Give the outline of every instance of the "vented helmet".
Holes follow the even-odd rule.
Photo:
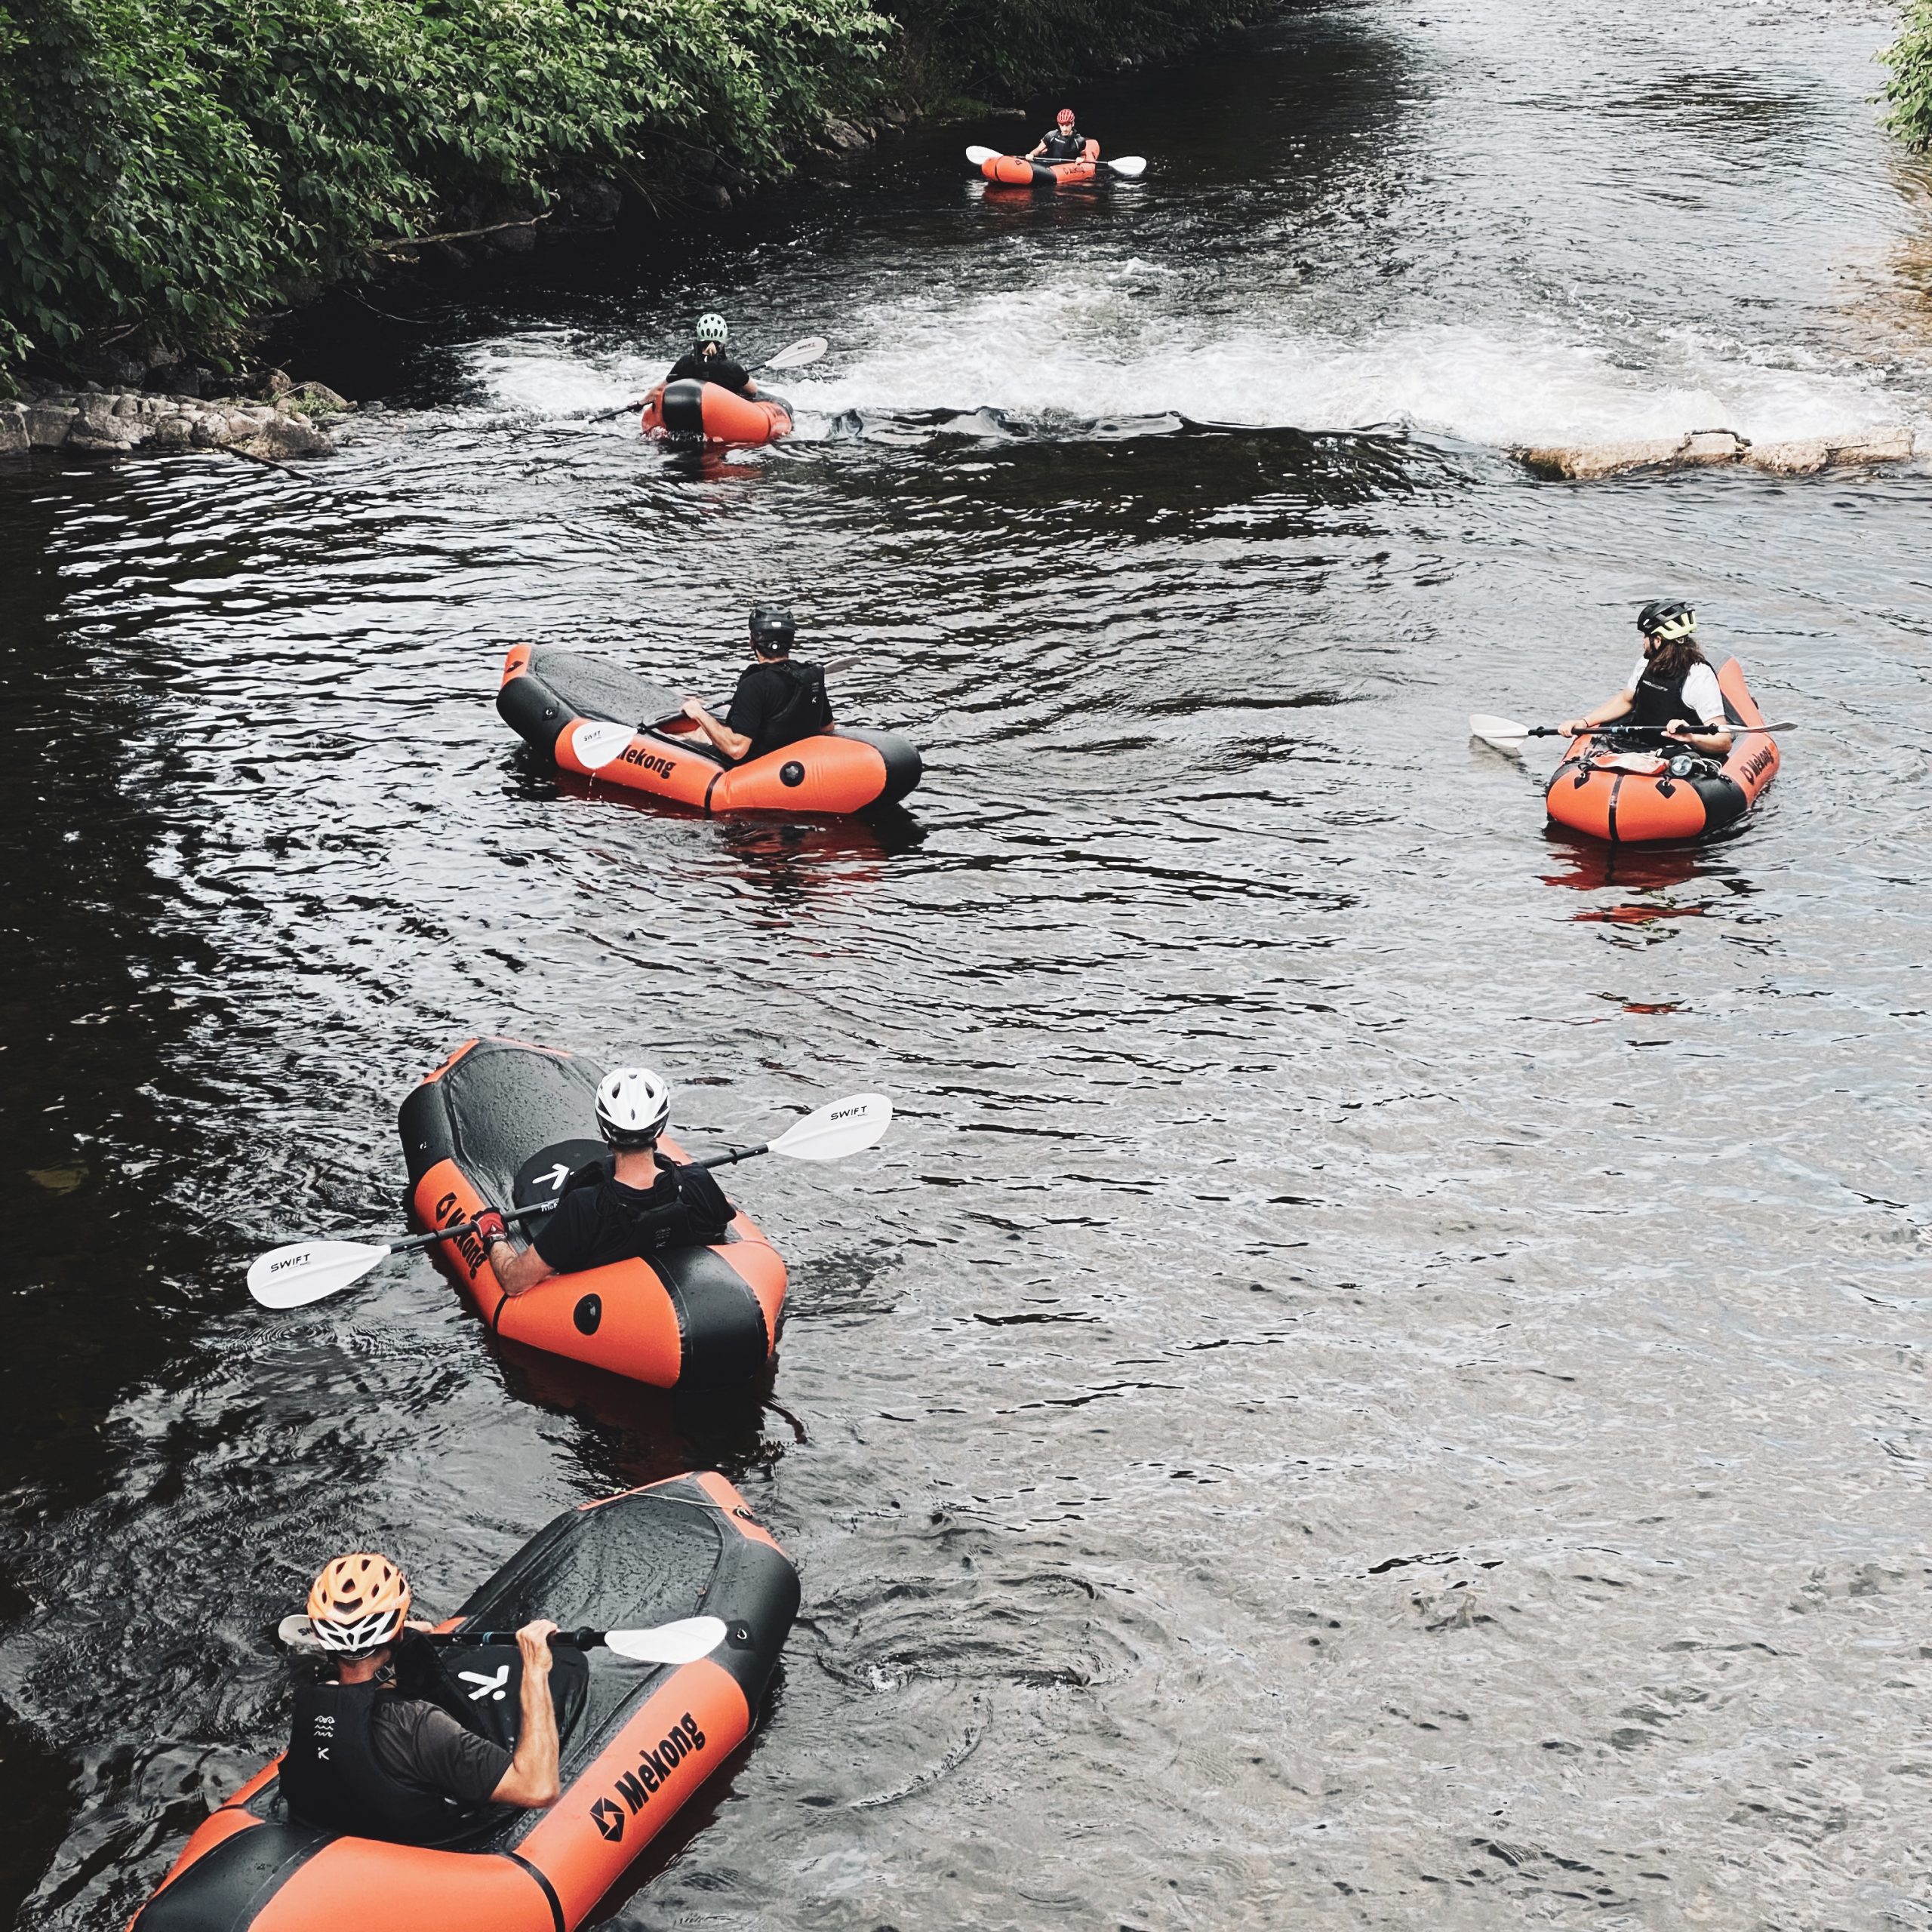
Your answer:
[[[752,643],[762,654],[782,656],[789,653],[795,635],[795,623],[789,608],[761,604],[752,608],[749,619],[749,633]]]
[[[1057,112],[1056,117],[1057,125],[1064,129],[1071,129],[1075,124],[1075,116],[1073,110],[1069,108],[1063,108]]]
[[[1642,607],[1636,621],[1641,634],[1647,638],[1655,637],[1666,642],[1695,635],[1697,624],[1695,611],[1689,604],[1681,601],[1654,601]]]
[[[729,325],[722,315],[715,312],[708,312],[699,318],[696,326],[695,334],[699,343],[712,343],[723,348],[729,341]]]
[[[599,1131],[607,1143],[620,1150],[654,1146],[669,1121],[670,1091],[666,1081],[649,1069],[632,1067],[614,1069],[598,1086],[595,1109]]]
[[[403,1629],[411,1602],[411,1592],[405,1574],[385,1556],[375,1552],[357,1552],[340,1556],[327,1564],[315,1580],[307,1601],[307,1614],[315,1637],[324,1649],[344,1655],[363,1654],[393,1641]]]

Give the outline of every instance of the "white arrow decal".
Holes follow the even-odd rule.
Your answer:
[[[565,1164],[559,1162],[552,1169],[534,1178],[532,1186],[547,1186],[549,1191],[556,1192],[561,1189],[571,1171]]]
[[[500,1701],[506,1697],[510,1666],[506,1662],[492,1675],[464,1670],[457,1673],[460,1678],[478,1687],[469,1693],[472,1701],[480,1701],[488,1697]]]

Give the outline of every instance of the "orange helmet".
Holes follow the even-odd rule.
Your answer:
[[[404,1626],[412,1598],[405,1573],[381,1554],[358,1552],[340,1556],[326,1565],[315,1581],[309,1596],[306,1613],[316,1639],[325,1650],[351,1654],[365,1653],[392,1641]]]

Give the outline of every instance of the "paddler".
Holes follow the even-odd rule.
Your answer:
[[[497,1282],[513,1297],[555,1274],[569,1274],[675,1248],[704,1245],[721,1238],[734,1211],[709,1169],[669,1160],[657,1151],[671,1112],[669,1084],[649,1068],[626,1066],[611,1072],[598,1088],[594,1111],[599,1134],[612,1151],[611,1161],[591,1162],[567,1179],[558,1207],[537,1224],[531,1244],[520,1253],[512,1252],[502,1215],[493,1211],[478,1217],[475,1231],[489,1252]]]
[[[758,757],[826,730],[835,722],[822,671],[817,665],[790,658],[796,626],[789,608],[759,605],[749,614],[749,639],[755,661],[741,672],[724,721],[721,723],[696,697],[687,698],[682,708],[714,747],[734,763]]]
[[[666,379],[666,383],[691,379],[714,383],[745,397],[756,398],[757,386],[746,368],[726,353],[730,331],[725,318],[715,312],[709,312],[697,318],[693,348],[673,364]]]
[[[467,1730],[445,1709],[396,1688],[397,1666],[420,1684],[439,1670],[421,1624],[408,1622],[411,1590],[401,1569],[381,1554],[358,1552],[335,1558],[317,1576],[306,1603],[309,1629],[336,1668],[336,1680],[297,1690],[291,1742],[279,1770],[280,1792],[299,1822],[343,1834],[421,1844],[448,1838],[488,1804],[546,1808],[559,1796],[559,1740],[549,1681],[552,1622],[534,1619],[516,1632],[521,1663],[518,1726],[515,1751]]]
[[[1025,158],[1063,162],[1085,158],[1088,139],[1077,131],[1074,110],[1065,106],[1057,112],[1054,126]]]
[[[1734,740],[1717,675],[1695,641],[1696,614],[1690,604],[1655,600],[1644,605],[1637,618],[1644,653],[1626,686],[1615,697],[1561,724],[1563,732],[1574,736],[1601,724],[1622,722],[1656,730],[1673,741],[1714,756],[1727,755]]]

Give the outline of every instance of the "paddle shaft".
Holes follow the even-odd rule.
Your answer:
[[[458,1646],[509,1646],[518,1641],[515,1631],[485,1630],[466,1631],[432,1633],[432,1641]],[[549,1640],[550,1646],[587,1651],[605,1646],[605,1632],[586,1626],[572,1630],[560,1629],[552,1633]]]
[[[1558,726],[1530,728],[1523,735],[1527,737],[1620,735],[1647,735],[1675,743],[1679,740],[1660,727],[1613,723],[1588,726],[1582,733],[1572,734]],[[1695,735],[1709,735],[1721,732],[1736,736],[1782,731],[1794,728],[1789,723],[1753,725],[1727,721],[1699,725]]]
[[[476,1230],[478,1222],[473,1219],[388,1245],[390,1254],[399,1254],[422,1249]],[[693,1164],[707,1170],[733,1164],[768,1152],[772,1143],[764,1143],[709,1157]],[[555,1211],[559,1201],[553,1200],[503,1211],[501,1218],[506,1223],[519,1221]]]
[[[777,368],[782,374],[790,368],[809,366],[809,361],[781,364],[779,358],[786,355],[790,349],[799,346],[793,343],[770,360],[758,365],[751,373],[761,373]],[[637,401],[598,414],[588,420],[593,421],[603,421],[635,413],[643,409],[645,398],[640,398]],[[820,359],[815,355],[810,361]]]

